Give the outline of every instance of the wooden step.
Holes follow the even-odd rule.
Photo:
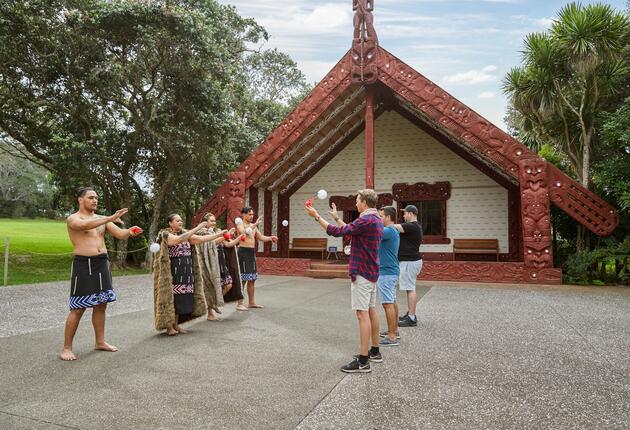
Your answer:
[[[339,270],[324,270],[310,269],[305,272],[305,276],[314,278],[333,279],[345,279],[349,277],[347,270],[343,271]]]
[[[348,270],[348,264],[338,264],[316,263],[311,263],[310,265],[310,269],[317,270],[331,270],[338,271],[338,270],[347,272]]]

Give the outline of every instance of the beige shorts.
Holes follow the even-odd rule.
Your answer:
[[[357,310],[368,311],[370,307],[376,307],[377,286],[377,282],[371,282],[357,274],[355,281],[351,283],[351,302],[353,310]]]

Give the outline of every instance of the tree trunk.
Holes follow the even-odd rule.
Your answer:
[[[126,263],[128,247],[128,238],[116,240],[116,247],[117,251],[116,262],[117,267],[121,268],[126,267]],[[122,207],[131,208],[130,182],[128,176],[129,175],[123,175],[122,194],[121,196],[122,200]],[[123,218],[125,225],[120,227],[128,228],[130,227],[131,217],[128,212]]]
[[[149,229],[149,242],[151,243],[156,240],[157,236],[163,204],[166,196],[171,190],[174,176],[174,169],[169,169],[167,175],[154,200],[154,206]],[[150,250],[147,250],[145,257],[145,267],[150,268],[152,263],[152,254]]]
[[[582,163],[581,174],[579,179],[582,185],[587,189],[589,189],[590,175],[590,147],[594,129],[591,125],[587,130],[583,130],[582,137]],[[590,238],[589,233],[583,225],[579,224],[577,228],[576,248],[578,252],[588,250],[589,246],[588,239]]]

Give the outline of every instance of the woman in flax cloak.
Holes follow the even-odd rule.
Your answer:
[[[239,301],[242,297],[238,259],[235,248],[241,240],[241,236],[231,239],[226,239],[235,233],[233,228],[228,233],[210,242],[205,242],[195,246],[202,257],[202,271],[204,279],[204,291],[208,308],[208,320],[213,321],[219,319],[216,313],[221,313],[220,307],[224,306],[225,301]],[[217,233],[216,224],[216,217],[211,213],[206,213],[202,219],[208,223],[207,229],[202,230],[198,235]],[[239,291],[229,294],[233,287]],[[239,274],[236,278],[233,274]]]
[[[154,299],[155,329],[160,330],[166,330],[167,335],[173,336],[179,333],[188,333],[179,324],[200,316],[206,312],[206,307],[203,290],[202,257],[191,245],[212,241],[223,235],[224,231],[209,235],[201,236],[195,234],[206,227],[207,223],[203,222],[190,231],[184,231],[181,217],[177,214],[172,214],[168,216],[169,228],[160,232],[157,241],[160,245],[160,250],[154,261]]]

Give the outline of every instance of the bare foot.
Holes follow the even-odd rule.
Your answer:
[[[237,311],[248,311],[247,307],[243,306],[245,305],[239,304],[241,305],[237,305],[236,308]]]
[[[260,309],[265,308],[263,307],[265,306],[254,303],[251,303],[247,306],[250,308],[255,308]]]
[[[207,319],[209,321],[220,321],[220,319],[214,309],[212,309],[208,312]]]
[[[166,334],[169,336],[174,336],[178,334],[178,331],[174,329],[169,329],[171,328],[167,329]]]
[[[107,344],[109,343],[104,342],[100,344],[97,344],[94,349],[97,350],[111,352],[117,352],[118,350],[119,349],[115,346]]]
[[[69,349],[63,348],[59,354],[59,358],[64,361],[72,361],[77,360],[77,356],[73,353],[71,349]]]
[[[188,331],[180,327],[178,327],[176,328],[177,332],[178,332],[182,334],[187,334],[188,332]]]

